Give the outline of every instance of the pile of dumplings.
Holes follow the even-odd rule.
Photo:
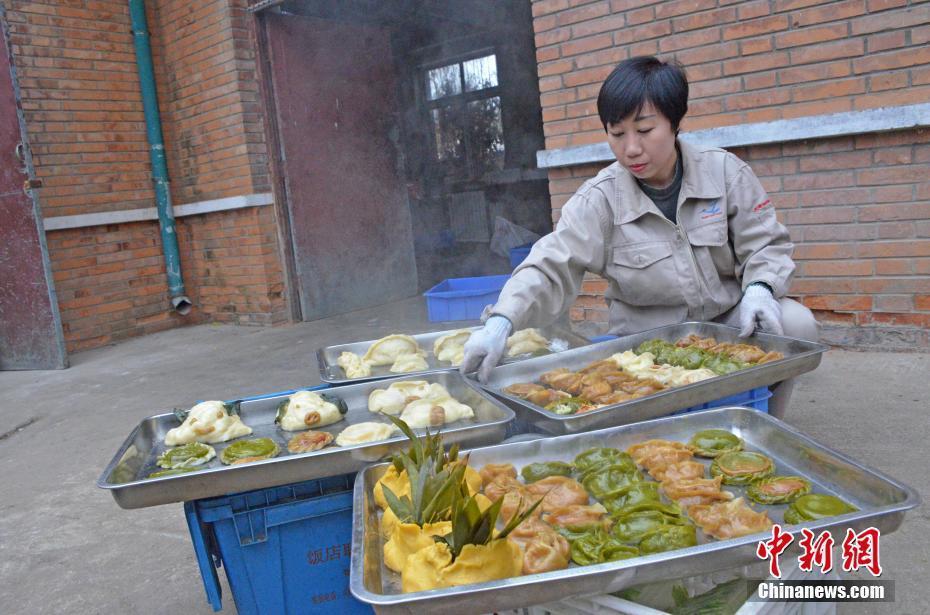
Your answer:
[[[368,407],[371,412],[398,416],[412,428],[438,427],[451,422],[474,417],[474,413],[471,407],[458,401],[440,384],[420,380],[394,382],[385,389],[376,389],[369,394]]]
[[[374,343],[362,357],[354,353],[344,352],[337,358],[337,365],[343,369],[348,378],[362,378],[370,376],[372,367],[390,365],[391,373],[403,373],[427,370],[429,367],[425,359],[426,353],[419,346],[416,340],[412,336],[401,334],[392,334],[380,339]]]
[[[429,366],[426,360],[426,353],[412,336],[401,334],[391,334],[373,343],[363,357],[348,351],[341,353],[336,362],[344,371],[347,378],[353,379],[370,377],[372,367],[390,365],[391,373],[407,373],[428,370]],[[473,329],[459,329],[437,338],[433,345],[433,354],[439,362],[447,362],[454,367],[460,366],[464,358],[464,346],[470,337]],[[518,330],[507,339],[507,358],[549,349],[550,342],[534,328]]]

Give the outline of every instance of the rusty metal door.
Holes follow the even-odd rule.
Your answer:
[[[291,228],[303,320],[310,320],[384,303],[416,294],[417,278],[409,208],[405,188],[397,113],[394,70],[388,29],[348,22],[287,15],[269,15],[266,23]]]
[[[0,12],[2,27],[0,50],[0,369],[59,369],[67,366],[60,320],[52,282],[43,228],[36,201],[25,189],[25,183],[34,175],[19,104],[18,90],[11,64],[5,14]]]

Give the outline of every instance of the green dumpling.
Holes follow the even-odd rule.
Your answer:
[[[811,483],[807,479],[797,476],[771,476],[754,482],[747,488],[747,496],[757,503],[769,505],[790,503],[811,491]]]
[[[572,465],[564,462],[556,461],[550,462],[540,462],[529,464],[521,469],[521,475],[527,483],[532,483],[543,479],[550,476],[562,476],[566,477],[571,476],[573,469]]]
[[[857,511],[855,507],[832,495],[820,494],[809,494],[802,496],[792,503],[785,512],[784,518],[786,523],[797,524],[840,515]]]
[[[710,429],[696,432],[689,441],[689,445],[693,448],[696,455],[709,458],[715,458],[724,453],[741,450],[743,445],[742,440],[737,436],[729,431],[721,429]]]
[[[223,463],[228,465],[262,460],[274,457],[280,453],[280,449],[276,443],[269,438],[256,438],[254,439],[242,440],[229,445],[221,453],[220,458]]]
[[[722,454],[715,458],[710,467],[711,476],[722,476],[724,485],[745,485],[770,475],[774,472],[774,464],[771,459],[759,453],[742,451],[735,451]]]
[[[188,468],[205,464],[216,456],[215,450],[212,446],[198,442],[192,442],[183,445],[168,449],[157,458],[157,464],[162,468],[171,470],[172,469]]]

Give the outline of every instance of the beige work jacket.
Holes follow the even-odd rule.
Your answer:
[[[766,282],[780,298],[786,294],[795,266],[791,256],[793,247],[786,228],[777,221],[773,205],[751,168],[734,155],[718,148],[695,146],[679,140],[684,173],[677,206],[677,225],[668,220],[640,188],[632,174],[615,162],[583,185],[564,206],[556,230],[540,239],[507,283],[491,312],[508,317],[516,329],[549,324],[573,306],[585,272],[594,272],[608,280],[609,333],[622,335],[688,320],[710,320],[737,305],[746,286],[755,281]]]

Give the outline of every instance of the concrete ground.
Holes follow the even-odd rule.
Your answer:
[[[210,613],[180,503],[136,510],[121,510],[108,493],[95,487],[95,481],[127,435],[142,418],[201,399],[241,397],[319,383],[315,352],[326,345],[375,338],[391,332],[451,328],[449,324],[429,323],[420,298],[313,322],[277,328],[251,328],[207,325],[174,330],[74,355],[70,369],[51,372],[0,372],[0,477],[0,613]],[[930,494],[930,475],[925,453],[930,436],[930,355],[832,351],[816,371],[800,378],[786,421],[823,443],[911,485],[923,495]],[[841,605],[839,613],[924,613],[930,603],[930,587],[927,583],[930,525],[926,505],[910,512],[900,530],[881,539],[882,578],[896,582],[896,603],[881,605]],[[222,573],[225,612],[236,612]]]

